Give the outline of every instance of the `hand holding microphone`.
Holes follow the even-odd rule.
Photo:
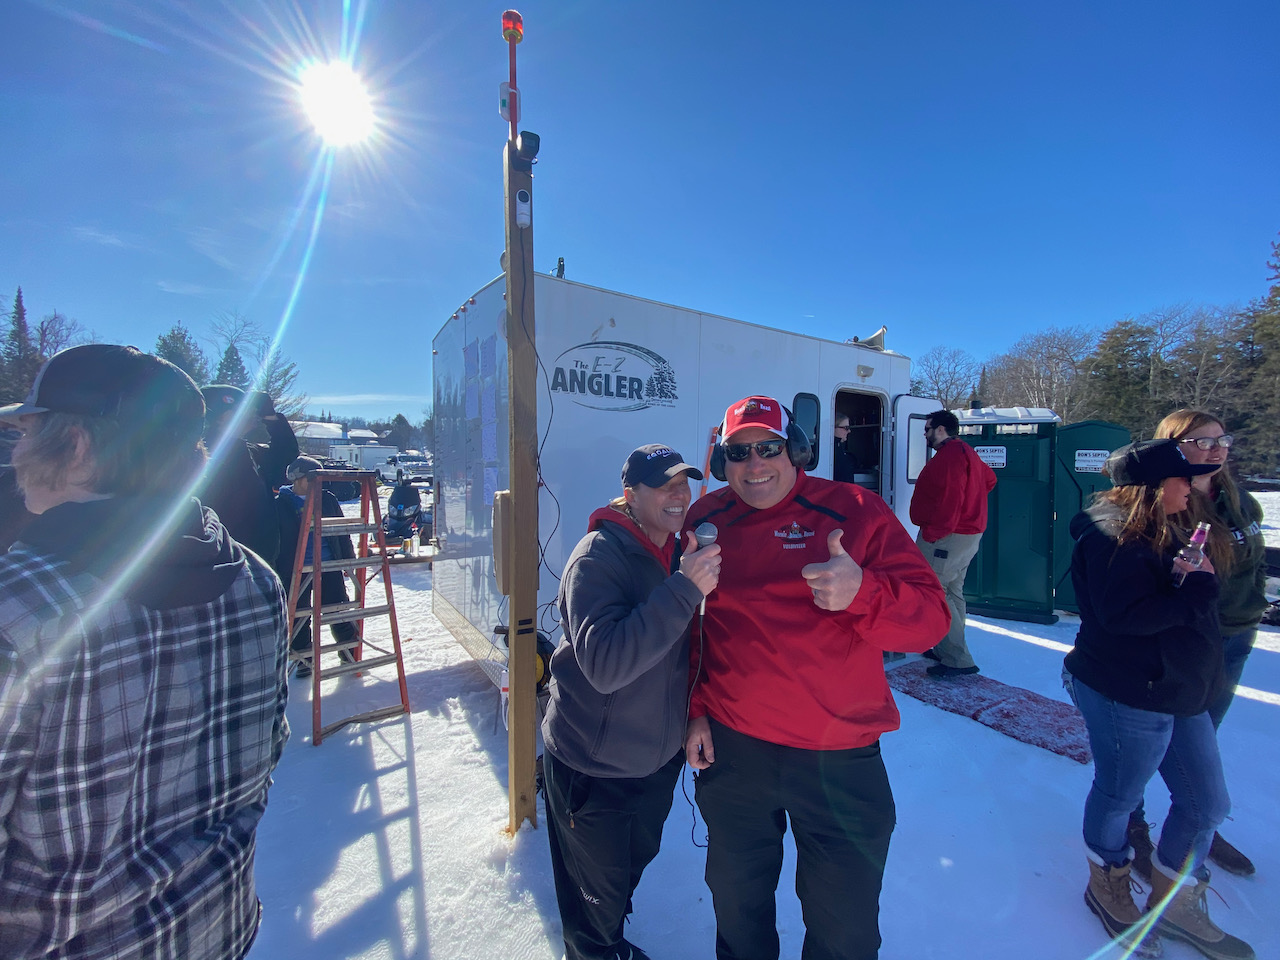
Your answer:
[[[715,542],[718,532],[715,526],[707,521],[695,528],[694,535],[696,549],[681,556],[680,572],[694,583],[703,595],[700,611],[705,614],[706,596],[718,586],[721,563],[720,553],[722,549]]]

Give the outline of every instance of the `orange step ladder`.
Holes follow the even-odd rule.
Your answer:
[[[411,712],[392,588],[389,562],[375,475],[372,471],[322,470],[310,475],[317,481],[311,485],[302,514],[288,597],[291,661],[311,660],[313,745],[319,745],[327,735],[348,724],[378,720]],[[394,664],[396,668],[400,701],[396,704],[371,710],[325,724],[322,720],[322,682],[353,673],[363,673]],[[324,481],[358,482],[361,488],[359,518],[322,517],[322,492]],[[321,558],[323,537],[358,535],[356,558],[306,562],[307,540],[311,539],[313,558]],[[333,571],[355,575],[356,598],[347,602],[324,603],[321,574]],[[390,621],[391,648],[373,643],[365,635],[364,620],[384,616]],[[341,622],[356,622],[357,640],[353,643],[324,642],[324,627]],[[366,605],[370,584],[380,576],[385,590],[385,604]],[[311,622],[311,651],[293,651],[292,643]],[[350,652],[341,663],[325,666],[322,661],[323,654]],[[298,610],[298,599],[307,588],[312,587],[312,607]],[[370,552],[371,537],[379,552]]]

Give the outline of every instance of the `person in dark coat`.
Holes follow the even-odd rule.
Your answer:
[[[286,469],[285,478],[290,482],[280,488],[275,501],[280,546],[273,565],[287,592],[291,588],[292,575],[302,525],[302,513],[313,484],[317,483],[311,475],[323,468],[321,463],[313,458],[303,456],[295,459]],[[349,602],[343,571],[334,570],[321,573],[322,606]],[[349,535],[324,536],[321,546],[321,561],[354,559],[356,554]],[[357,644],[360,640],[359,630],[354,622],[330,623],[330,631],[337,644]],[[340,502],[330,490],[321,488],[321,516],[339,518],[344,516]],[[312,632],[303,626],[294,636],[290,647],[295,653],[311,649]],[[310,609],[312,589],[308,586],[298,596],[297,611]],[[309,659],[300,659],[295,673],[300,679],[313,673]],[[308,537],[304,554],[304,565],[311,565],[313,558],[312,538]],[[349,649],[342,649],[338,654],[344,662],[352,662],[354,658]]]
[[[858,467],[848,449],[848,443],[851,427],[851,422],[849,416],[843,413],[837,413],[835,418],[834,435],[832,450],[832,470],[833,480],[851,483],[855,482]]]
[[[1090,872],[1084,899],[1111,938],[1121,938],[1140,957],[1160,956],[1158,934],[1185,941],[1213,958],[1249,960],[1255,956],[1249,945],[1217,928],[1209,918],[1205,893],[1209,876],[1204,864],[1214,832],[1229,811],[1230,804],[1210,708],[1221,693],[1224,659],[1218,617],[1219,582],[1209,557],[1195,565],[1177,554],[1189,537],[1174,519],[1188,507],[1192,478],[1214,471],[1214,465],[1189,463],[1175,439],[1161,439],[1126,445],[1110,455],[1105,468],[1115,487],[1099,494],[1089,508],[1073,519],[1069,528],[1076,541],[1070,570],[1080,608],[1080,627],[1072,650],[1065,659],[1069,689],[1087,724],[1094,764],[1094,780],[1085,803],[1083,831]],[[1151,926],[1132,899],[1131,882],[1132,850],[1128,837],[1129,816],[1141,803],[1146,785],[1158,771],[1170,790],[1171,806],[1152,860],[1151,891],[1146,910],[1158,910],[1158,920]]]
[[[623,938],[623,927],[644,868],[656,855],[683,761],[682,743],[687,705],[690,624],[701,600],[717,586],[721,547],[714,545],[681,553],[678,534],[690,503],[689,477],[700,481],[703,474],[666,446],[651,443],[632,452],[622,470],[623,494],[591,514],[588,534],[577,544],[564,570],[559,599],[565,635],[552,657],[549,705],[544,722],[547,830],[567,960],[646,960],[646,954]]]
[[[215,515],[190,496],[187,488],[203,466],[203,402],[197,384],[171,363],[122,345],[92,344],[66,349],[45,362],[25,402],[0,407],[0,422],[15,422],[22,433],[12,456],[20,488],[33,517],[0,562],[0,957],[180,957],[184,960],[242,960],[254,940],[262,911],[254,881],[255,836],[288,734],[284,602],[278,579],[266,563],[231,540]]]
[[[287,420],[276,411],[268,394],[258,392],[247,394],[235,386],[211,385],[202,389],[207,409],[205,443],[209,453],[209,464],[197,492],[198,499],[215,511],[231,536],[269,562],[276,556],[280,546],[278,526],[272,502],[275,489],[285,482],[285,469],[299,454],[298,443]],[[269,440],[263,443],[245,439],[261,427]]]
[[[1212,524],[1208,542],[1220,583],[1218,610],[1222,636],[1225,680],[1220,695],[1208,709],[1216,729],[1220,726],[1232,702],[1256,638],[1258,626],[1269,605],[1266,594],[1267,572],[1262,507],[1252,495],[1237,486],[1227,462],[1233,441],[1222,420],[1204,411],[1183,408],[1161,419],[1153,436],[1174,439],[1192,464],[1208,463],[1216,468],[1214,472],[1194,477],[1187,524],[1207,520]],[[1208,858],[1225,870],[1245,877],[1257,871],[1252,860],[1215,832]],[[1147,877],[1152,846],[1144,813],[1140,810],[1130,823],[1130,843],[1147,852],[1147,871],[1143,873],[1141,853],[1135,854],[1135,870]]]
[[[22,494],[18,487],[14,468],[7,466],[0,466],[0,553],[6,551],[18,538],[21,532],[34,516],[26,509]]]

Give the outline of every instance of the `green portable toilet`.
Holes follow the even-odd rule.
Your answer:
[[[1074,544],[1068,529],[1072,518],[1085,507],[1094,492],[1111,488],[1111,482],[1101,471],[1108,454],[1131,441],[1129,430],[1117,424],[1102,421],[1090,420],[1059,427],[1057,433],[1054,485],[1053,559],[1056,608],[1075,613],[1079,611],[1070,574],[1071,560]]]
[[[1047,624],[1055,622],[1054,595],[1053,491],[1058,417],[1050,409],[1025,407],[989,408],[954,411],[960,421],[960,437],[995,471],[998,483],[989,496],[987,526],[978,552],[968,570],[964,591],[969,613]]]

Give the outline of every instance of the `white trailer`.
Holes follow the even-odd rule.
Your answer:
[[[335,444],[330,449],[330,456],[335,459],[344,460],[359,470],[376,470],[380,464],[385,464],[389,458],[399,453],[399,448],[392,445],[368,444]]]
[[[711,434],[730,402],[754,393],[774,396],[787,406],[814,442],[818,460],[808,472],[831,479],[834,413],[848,414],[851,424],[849,450],[859,465],[856,482],[882,495],[914,537],[908,514],[913,483],[928,455],[922,423],[939,402],[910,395],[910,359],[878,345],[834,342],[673,306],[535,273],[536,345],[540,363],[537,405],[540,450],[539,543],[516,546],[540,551],[538,628],[552,637],[559,629],[554,605],[560,573],[592,510],[620,493],[620,469],[627,454],[642,443],[667,442],[698,466],[706,464]],[[432,575],[433,611],[475,658],[489,661],[495,681],[505,654],[506,601],[496,587],[493,554],[493,493],[508,487],[508,392],[505,287],[500,277],[477,292],[441,329],[433,341],[433,373],[437,550]],[[722,485],[708,475],[709,490]]]

